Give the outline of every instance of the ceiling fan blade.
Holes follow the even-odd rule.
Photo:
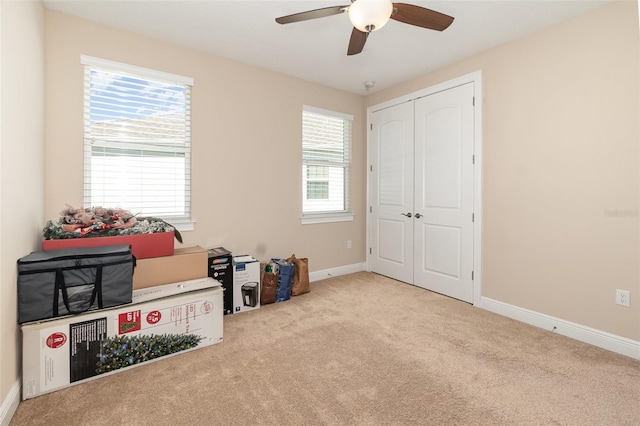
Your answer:
[[[424,28],[440,31],[446,30],[455,18],[429,9],[414,5],[402,3],[393,3],[394,12],[391,16],[391,19],[408,24]]]
[[[348,7],[348,5],[344,6],[336,6],[312,10],[307,11],[285,16],[276,18],[276,22],[281,24],[285,24],[297,22],[319,18],[326,17],[343,13]]]
[[[360,53],[363,49],[367,39],[369,33],[361,31],[354,27],[351,36],[349,44],[348,49],[347,55],[354,55]]]

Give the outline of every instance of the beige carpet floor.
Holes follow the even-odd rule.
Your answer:
[[[312,283],[311,292],[284,302],[225,317],[223,342],[21,402],[10,425],[455,425],[640,425],[640,362],[541,329],[535,328],[445,297],[371,273],[362,272]]]

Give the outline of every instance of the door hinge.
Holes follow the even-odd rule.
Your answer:
[[[475,95],[472,99],[472,105],[475,106]]]
[[[372,131],[373,130],[372,123],[370,125],[370,130]]]
[[[370,247],[369,252],[369,254],[372,254],[372,250]]]
[[[475,215],[476,214],[472,213],[472,222],[476,221],[475,220]]]
[[[373,168],[372,164],[371,166],[370,164],[370,172],[372,172]]]
[[[474,271],[472,271],[471,278],[472,282],[474,279]]]
[[[370,206],[370,213],[372,213],[372,206]]]
[[[475,164],[475,155],[472,155],[472,164]]]

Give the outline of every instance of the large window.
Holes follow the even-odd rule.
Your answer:
[[[183,229],[189,229],[191,223],[190,212],[190,95],[193,79],[90,57],[82,56],[81,61],[85,68],[84,87],[84,202],[85,206],[121,207],[135,214],[160,217]]]
[[[302,175],[303,223],[314,223],[318,221],[337,220],[348,220],[353,217],[349,214],[348,178],[349,172],[352,116],[340,113],[304,106],[303,110]]]

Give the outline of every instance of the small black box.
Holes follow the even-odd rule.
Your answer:
[[[233,313],[233,277],[232,254],[231,252],[222,247],[216,247],[218,248],[208,249],[208,276],[217,280],[222,285],[224,292],[224,315],[231,314]]]

